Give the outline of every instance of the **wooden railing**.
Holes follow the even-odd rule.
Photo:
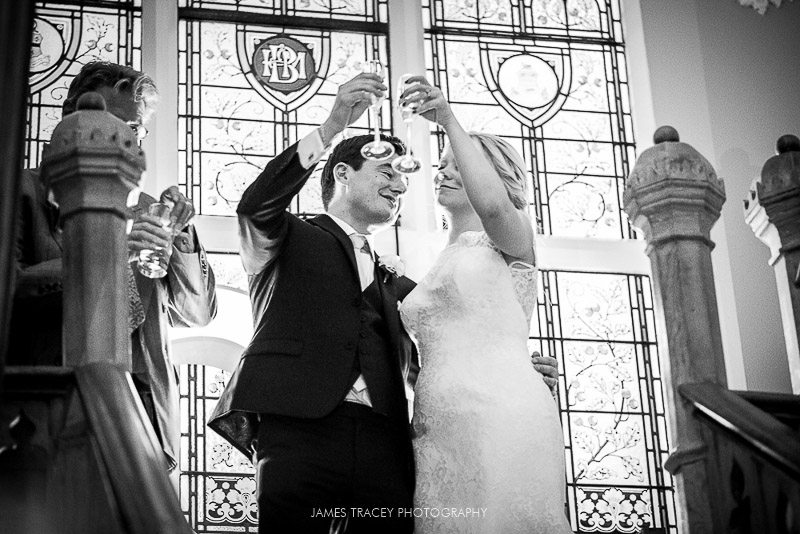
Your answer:
[[[796,431],[743,397],[716,384],[683,384],[678,388],[682,398],[689,403],[695,418],[704,425],[703,438],[707,448],[704,461],[709,483],[709,490],[712,495],[712,512],[718,532],[745,533],[800,533],[800,434]],[[800,414],[796,395],[754,395],[757,400],[795,420]]]
[[[66,117],[56,128],[40,169],[58,204],[63,228],[63,367],[12,367],[0,368],[0,522],[2,534],[191,533],[182,513],[175,489],[169,479],[166,460],[132,384],[128,306],[126,224],[130,194],[139,184],[145,160],[132,131],[124,122],[105,111],[105,103],[98,93],[87,93],[78,102],[78,111]]]
[[[76,534],[91,533],[117,533],[140,534],[167,533],[187,534],[192,533],[182,514],[176,493],[167,476],[166,460],[129,375],[114,364],[94,363],[71,370],[63,367],[8,367],[5,379],[5,410],[15,412],[11,432],[15,442],[15,447],[0,454],[0,531],[6,533]]]

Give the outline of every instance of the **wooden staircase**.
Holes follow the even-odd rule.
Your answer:
[[[644,235],[651,263],[659,344],[669,357],[661,363],[666,393],[666,412],[670,433],[671,454],[664,466],[675,476],[678,532],[697,534],[727,533],[744,534],[800,534],[800,395],[800,357],[797,339],[800,332],[800,289],[794,282],[800,257],[800,141],[794,136],[784,136],[777,142],[778,154],[768,160],[745,205],[745,217],[758,236],[771,248],[778,287],[794,394],[729,391],[727,382],[712,266],[710,232],[725,201],[725,188],[709,161],[688,144],[680,142],[677,131],[663,126],[654,135],[655,146],[641,153],[626,185],[624,210]]]
[[[4,79],[0,87],[0,100],[6,104],[3,141],[0,145],[0,333],[0,534],[31,534],[190,533],[168,473],[166,459],[131,381],[129,344],[125,230],[128,195],[138,185],[145,160],[128,125],[104,111],[102,99],[96,94],[54,130],[50,154],[41,165],[58,200],[64,227],[63,290],[64,322],[63,367],[9,367],[5,366],[16,273],[14,236],[22,161],[30,48],[35,2],[0,2],[0,58]]]
[[[10,433],[12,440],[0,454],[0,530],[4,533],[71,534],[94,533],[124,533],[139,534],[191,532],[181,511],[176,492],[168,477],[166,460],[129,375],[114,364],[94,363],[72,369],[61,367],[8,367],[4,379],[3,416],[11,420]]]
[[[715,524],[725,529],[719,531],[739,534],[752,533],[800,534],[800,434],[797,426],[800,421],[800,396],[730,391],[716,384],[683,384],[678,388],[682,398],[690,405],[693,416],[702,426],[702,437],[705,444],[704,461]]]

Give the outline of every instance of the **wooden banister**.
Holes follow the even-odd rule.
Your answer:
[[[800,396],[796,395],[767,392],[747,391],[732,391],[738,396],[790,427],[796,431],[800,431]]]
[[[9,367],[4,382],[7,405],[18,406],[17,419],[24,418],[23,430],[16,433],[20,438],[16,449],[0,456],[0,532],[36,532],[40,534],[76,534],[116,532],[132,534],[173,533],[188,534],[192,532],[182,514],[178,498],[166,473],[166,460],[129,375],[114,364],[94,363],[75,369],[60,367]],[[9,498],[9,493],[17,493],[15,500]]]
[[[800,482],[800,434],[735,393],[717,384],[709,383],[696,383],[679,385],[679,391],[682,397],[690,402],[698,415],[713,425],[726,431],[731,438],[745,444],[755,453],[770,461],[788,475]]]
[[[75,371],[78,388],[92,433],[96,438],[102,460],[108,473],[117,504],[130,533],[145,534],[160,532],[180,534],[192,532],[183,516],[177,496],[167,476],[167,461],[133,385],[130,375],[114,365],[106,363],[94,363],[79,367]]]
[[[703,459],[710,498],[709,515],[713,518],[715,526],[713,532],[795,534],[800,532],[800,458],[800,433],[785,424],[736,393],[714,383],[695,383],[678,386],[680,395],[701,427],[706,450]],[[782,411],[792,412],[796,415],[797,399],[787,395],[779,402],[775,395],[749,394],[754,398]]]

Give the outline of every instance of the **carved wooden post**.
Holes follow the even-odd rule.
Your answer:
[[[131,371],[128,313],[126,223],[128,199],[132,191],[137,188],[144,166],[144,154],[138,146],[133,131],[121,120],[106,112],[103,98],[96,93],[88,93],[78,100],[78,111],[64,118],[54,131],[49,148],[42,163],[42,172],[59,205],[64,229],[63,277],[64,295],[63,353],[65,366],[75,366],[92,362],[111,362],[122,365],[124,370]]]
[[[784,135],[777,142],[777,154],[766,161],[762,170],[760,181],[755,181],[750,192],[750,198],[744,201],[745,220],[759,239],[770,248],[772,255],[769,262],[774,268],[775,272],[793,392],[800,395],[800,346],[797,339],[800,334],[800,288],[794,281],[800,274],[800,139],[793,135]]]
[[[691,146],[680,142],[677,131],[665,125],[654,134],[655,145],[640,155],[626,185],[624,208],[634,226],[643,231],[647,242],[646,252],[651,259],[656,317],[659,340],[668,357],[662,360],[662,372],[666,384],[667,414],[673,451],[665,466],[676,477],[679,532],[697,534],[715,532],[707,477],[704,464],[705,447],[698,422],[692,418],[690,408],[679,400],[677,389],[682,383],[711,382],[726,386],[726,375],[712,267],[710,229],[718,218],[725,199],[724,186],[709,162]]]

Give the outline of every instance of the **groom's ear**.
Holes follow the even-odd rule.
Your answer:
[[[347,185],[349,180],[350,172],[352,169],[349,165],[343,162],[338,162],[334,167],[333,172],[333,176],[335,181],[344,185]]]

